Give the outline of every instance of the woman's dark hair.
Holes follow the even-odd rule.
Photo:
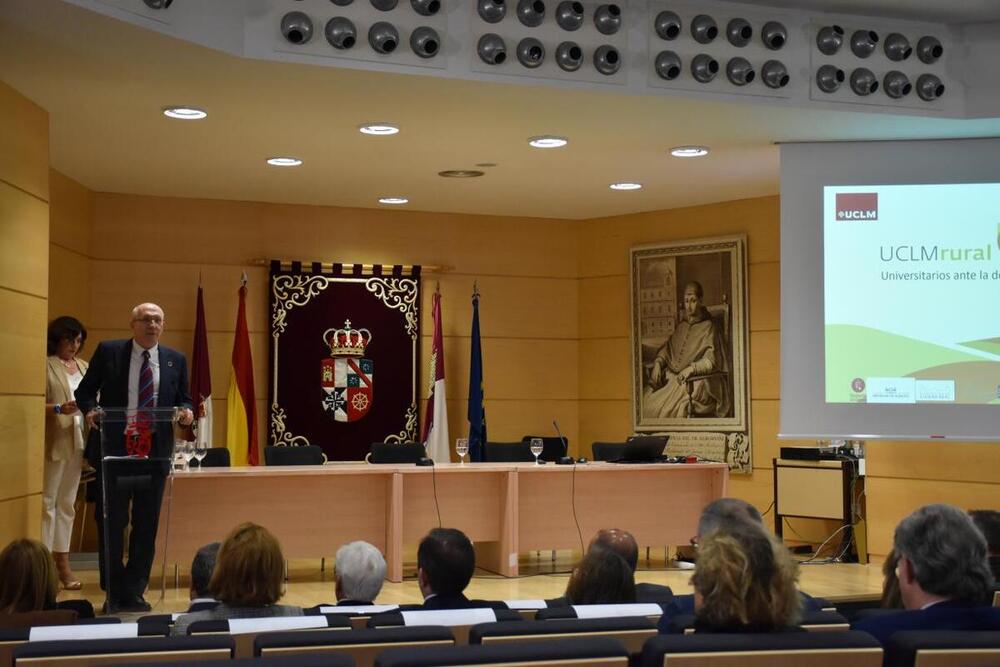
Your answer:
[[[59,588],[57,573],[54,562],[48,549],[39,541],[30,539],[17,539],[7,545],[0,554],[0,614],[11,614],[54,609]]]
[[[48,325],[47,338],[47,355],[51,356],[55,354],[59,343],[64,340],[73,340],[79,335],[84,343],[87,338],[87,330],[80,321],[71,316],[60,316],[55,319]]]
[[[603,604],[632,603],[636,602],[635,591],[634,574],[628,563],[618,554],[605,547],[593,545],[574,570],[566,589],[566,596],[572,604]]]

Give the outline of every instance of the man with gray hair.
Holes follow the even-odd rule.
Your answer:
[[[386,562],[380,551],[370,543],[363,541],[355,541],[342,546],[337,552],[335,559],[335,574],[337,606],[371,606],[381,590],[386,572]]]
[[[967,513],[951,505],[931,504],[920,508],[904,519],[896,528],[893,547],[898,557],[896,572],[905,611],[875,617],[858,622],[853,627],[871,634],[884,643],[895,632],[906,630],[1000,631],[1000,608],[989,607],[994,583],[987,559],[986,541]]]

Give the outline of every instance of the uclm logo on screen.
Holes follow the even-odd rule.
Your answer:
[[[878,193],[836,193],[836,219],[842,221],[878,221]]]

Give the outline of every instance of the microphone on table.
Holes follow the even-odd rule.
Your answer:
[[[568,442],[563,436],[556,420],[554,419],[552,423],[558,436],[560,441],[563,445],[563,453],[556,462],[559,465],[571,465],[577,462],[572,457],[568,456]]]

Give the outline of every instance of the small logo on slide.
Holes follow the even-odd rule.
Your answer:
[[[851,386],[852,390],[856,393],[860,393],[864,392],[866,384],[862,378],[856,378],[852,381]]]
[[[878,193],[836,193],[836,219],[842,221],[878,221]]]

